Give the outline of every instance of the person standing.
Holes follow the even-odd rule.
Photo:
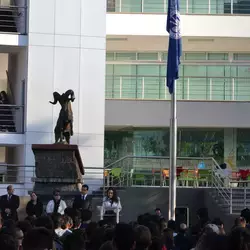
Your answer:
[[[26,208],[26,212],[28,216],[31,216],[36,218],[41,216],[43,212],[43,204],[38,198],[35,192],[32,192],[30,195],[30,200],[27,204]]]
[[[46,209],[46,213],[49,214],[54,214],[58,213],[62,215],[64,215],[64,211],[67,207],[67,206],[64,200],[61,199],[60,192],[59,190],[55,190],[53,193],[53,199],[48,202]]]
[[[73,203],[73,208],[82,212],[83,210],[87,210],[91,211],[92,207],[92,200],[90,196],[89,197],[88,192],[89,188],[88,185],[83,185],[81,190],[81,194],[76,196]]]
[[[15,221],[19,220],[18,219],[17,209],[19,208],[20,202],[19,196],[15,195],[14,194],[14,189],[12,185],[9,185],[7,188],[7,193],[8,194],[1,196],[0,202],[1,214],[3,219],[6,220],[10,219]]]

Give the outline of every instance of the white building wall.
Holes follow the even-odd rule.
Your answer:
[[[104,96],[105,82],[105,39],[106,0],[93,0],[89,1],[81,0],[38,0],[34,1],[30,1],[29,24],[28,67],[27,92],[27,108],[26,131],[25,160],[25,165],[34,165],[34,157],[31,148],[31,144],[49,144],[54,143],[54,136],[53,132],[59,113],[60,107],[51,105],[49,101],[53,99],[53,92],[57,91],[61,94],[69,89],[75,90],[76,99],[72,106],[74,114],[74,135],[70,143],[79,145],[85,168],[91,167],[95,167],[99,168],[103,167],[104,121],[104,110],[105,100]],[[94,176],[99,179],[103,176],[99,174]],[[25,188],[30,188],[29,185]]]
[[[181,15],[181,31],[183,36],[188,37],[239,37],[250,38],[250,29],[248,28],[248,24],[250,20],[250,16],[218,15]],[[107,35],[132,35],[163,36],[167,36],[166,27],[166,19],[167,19],[165,14],[115,14],[107,14]]]

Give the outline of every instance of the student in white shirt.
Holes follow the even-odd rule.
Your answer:
[[[121,211],[122,207],[121,205],[120,198],[118,197],[115,189],[110,187],[107,191],[107,193],[105,197],[103,198],[103,202],[102,207],[104,215],[104,219],[109,221],[113,223],[115,218],[116,218],[116,213]]]
[[[64,211],[67,207],[66,202],[61,199],[60,192],[59,190],[55,190],[53,193],[53,199],[49,201],[46,208],[46,212],[47,214],[58,213],[62,215],[64,215]]]

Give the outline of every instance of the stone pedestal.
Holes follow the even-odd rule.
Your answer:
[[[43,201],[46,202],[52,198],[52,194],[55,189],[61,190],[61,194],[64,200],[70,202],[76,193],[78,193],[80,188],[83,181],[84,169],[80,154],[77,145],[51,144],[45,145],[37,144],[31,146],[35,157],[35,176],[34,181],[35,183],[34,190]]]

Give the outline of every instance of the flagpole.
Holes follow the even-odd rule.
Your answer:
[[[176,104],[176,81],[174,81],[173,88],[173,92],[171,95],[171,107],[170,128],[170,164],[169,185],[169,219],[171,220],[175,220],[176,197],[176,168],[177,148],[177,125]]]

